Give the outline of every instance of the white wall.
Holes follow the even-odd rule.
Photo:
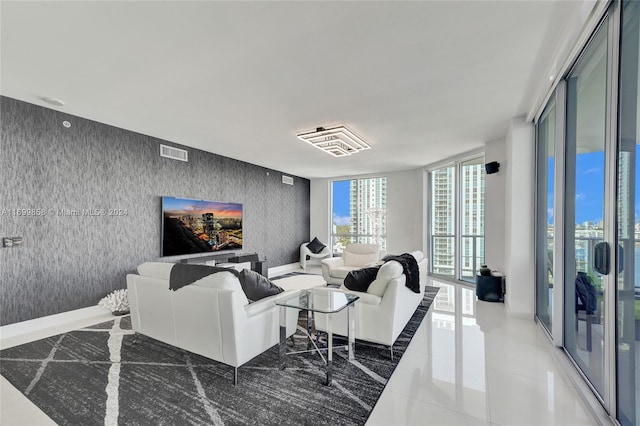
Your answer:
[[[506,272],[505,250],[505,209],[506,171],[506,147],[505,138],[485,143],[485,163],[496,161],[500,164],[500,169],[496,174],[486,175],[485,182],[485,263],[491,268],[502,272]]]
[[[424,173],[422,169],[415,169],[409,171],[360,176],[346,176],[327,179],[311,179],[310,192],[310,238],[317,236],[323,243],[328,243],[331,230],[330,203],[330,185],[332,180],[343,180],[356,178],[377,177],[387,176],[387,253],[398,254],[415,250],[424,250],[423,243],[423,208],[424,188],[423,177]]]
[[[535,215],[534,203],[535,181],[535,143],[534,128],[532,123],[526,123],[523,118],[515,118],[511,122],[506,139],[506,160],[504,166],[506,177],[505,241],[506,283],[507,292],[505,298],[508,314],[534,320],[535,296],[535,250],[534,237]]]

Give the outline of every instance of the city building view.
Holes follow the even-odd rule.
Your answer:
[[[341,181],[334,181],[332,187],[333,215],[332,232],[331,236],[332,240],[331,245],[334,253],[341,253],[347,243],[380,243],[381,249],[386,250],[386,190],[387,182],[386,177],[375,177],[377,178],[357,179]]]
[[[484,262],[484,200],[485,180],[484,157],[430,171],[431,189],[431,269],[434,274],[456,277],[456,260],[460,265],[460,278],[473,280],[478,269]],[[460,201],[457,195],[456,177],[459,170]],[[456,220],[460,220],[460,227],[456,227]],[[460,229],[461,234],[457,236],[456,229]]]
[[[242,204],[226,203],[163,197],[163,256],[243,248],[243,235]]]

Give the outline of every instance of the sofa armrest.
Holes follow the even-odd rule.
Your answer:
[[[333,268],[336,268],[344,265],[344,260],[340,257],[329,257],[331,258],[322,259],[321,262],[322,273],[324,278],[327,283],[334,283],[336,280],[336,278],[333,278],[331,272]]]
[[[362,303],[369,305],[379,305],[382,299],[382,298],[376,295],[364,292],[350,290],[343,286],[338,289],[327,287],[318,287],[314,288],[314,291],[339,291],[342,293],[358,296],[360,299],[355,304]]]
[[[322,259],[321,262],[323,265],[327,265],[329,268],[333,268],[337,267],[344,266],[344,262],[342,258],[340,257],[330,257],[332,258]]]
[[[289,296],[297,290],[287,290],[278,294],[267,297],[248,304],[243,307],[248,317],[253,317],[261,313],[269,310],[276,307],[275,302]]]
[[[390,280],[384,293],[380,305],[381,309],[390,317],[388,318],[394,318],[395,311],[400,308],[398,305],[399,293],[404,286],[405,289],[406,278],[404,274],[400,276]]]

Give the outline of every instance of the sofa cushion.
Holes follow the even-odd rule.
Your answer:
[[[270,296],[283,292],[283,289],[276,285],[267,278],[252,270],[245,269],[240,272],[239,278],[242,288],[248,300],[252,302]]]
[[[311,242],[307,244],[307,248],[313,253],[315,254],[319,254],[326,246],[315,237],[314,238]]]
[[[354,291],[365,292],[373,280],[375,279],[378,272],[378,267],[367,267],[369,268],[356,269],[349,272],[345,278],[344,282],[344,286],[350,290]]]
[[[369,286],[367,292],[381,297],[383,296],[389,283],[392,279],[396,278],[403,274],[403,268],[401,264],[396,261],[388,261],[379,268],[376,278]]]
[[[169,280],[172,267],[173,267],[174,263],[160,262],[146,262],[138,266],[137,270],[139,275],[154,278],[165,280]]]

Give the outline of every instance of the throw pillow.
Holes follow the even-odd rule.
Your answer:
[[[285,291],[280,287],[276,285],[267,278],[252,270],[244,269],[239,274],[240,283],[247,298],[250,302],[254,302],[263,298],[268,297]]]
[[[311,242],[307,244],[307,248],[312,252],[315,254],[319,254],[326,246],[315,237],[314,238]]]
[[[379,267],[371,267],[355,270],[350,271],[347,275],[344,281],[344,286],[348,289],[353,291],[366,292],[369,286],[376,277]]]

